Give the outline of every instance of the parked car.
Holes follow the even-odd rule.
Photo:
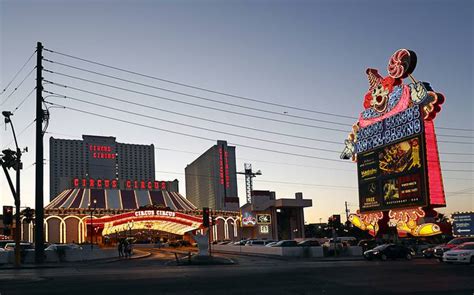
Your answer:
[[[294,240],[282,240],[273,245],[270,247],[294,247],[298,246],[298,243]]]
[[[65,250],[82,250],[82,247],[76,244],[52,244],[45,248],[45,251],[56,251],[64,249]]]
[[[34,251],[34,248],[33,244],[25,242],[21,242],[20,245],[20,250],[23,251]],[[7,251],[14,251],[15,247],[15,243],[14,242],[12,243],[7,243],[4,248]]]
[[[321,246],[319,242],[319,241],[312,239],[307,239],[309,240],[305,240],[298,243],[298,246],[306,247],[310,247]]]
[[[339,237],[335,238],[335,240],[332,238],[329,239],[322,245],[330,248],[334,248],[334,244],[340,244],[340,246],[343,246],[343,244],[348,245],[354,245],[356,242],[357,241],[355,237]]]
[[[429,248],[428,248],[422,251],[423,257],[427,258],[430,259],[428,258],[432,258],[434,257],[434,253],[435,247],[431,247]]]
[[[376,240],[374,239],[367,239],[359,241],[358,246],[360,246],[361,247],[363,252],[374,248],[378,245]]]
[[[269,243],[273,242],[273,240],[257,240],[251,239],[246,242],[245,246],[264,246]]]
[[[457,247],[447,251],[443,254],[443,262],[452,263],[450,262],[469,263],[474,264],[474,242],[467,242],[462,244]]]
[[[461,237],[459,238],[455,238],[451,240],[445,244],[442,244],[434,248],[434,257],[435,257],[440,261],[442,261],[442,259],[444,252],[448,251],[464,243],[469,242],[474,242],[474,237]]]
[[[265,247],[271,247],[277,243],[279,242],[277,241],[273,241],[275,242],[271,242],[265,245]]]
[[[219,241],[218,245],[226,245],[232,242],[229,240],[225,240],[220,242]]]
[[[407,247],[402,245],[390,244],[385,244],[376,247],[373,249],[364,252],[364,256],[367,260],[371,260],[376,258],[380,259],[384,261],[388,259],[404,258],[410,261],[415,254],[413,249]]]
[[[239,240],[241,241],[234,242],[233,245],[238,246],[244,246],[247,242],[247,240]]]
[[[0,248],[3,249],[5,249],[3,248],[7,245],[6,244],[10,243],[14,243],[14,240],[0,240]]]

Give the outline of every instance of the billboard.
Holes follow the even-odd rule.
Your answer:
[[[417,136],[402,140],[359,155],[357,161],[359,185],[359,203],[361,212],[372,211],[383,211],[393,208],[421,206],[425,206],[428,202],[426,186],[426,181],[424,147],[424,142],[422,137],[418,135]]]
[[[455,213],[452,215],[453,221],[453,234],[456,236],[474,236],[474,212],[468,212],[464,213]]]

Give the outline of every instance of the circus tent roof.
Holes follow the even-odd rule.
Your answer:
[[[173,210],[194,210],[197,208],[179,193],[159,190],[130,190],[108,189],[79,188],[67,189],[62,192],[47,205],[44,209],[71,208],[87,208],[92,200],[96,200],[96,209],[109,209],[134,210],[147,205],[153,205],[167,207]]]

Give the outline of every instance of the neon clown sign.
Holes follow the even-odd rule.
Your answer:
[[[387,68],[388,76],[382,77],[376,69],[367,69],[369,88],[364,97],[364,108],[345,142],[346,146],[341,155],[341,159],[352,159],[358,166],[360,212],[350,216],[351,222],[359,228],[370,231],[372,235],[386,233],[389,224],[397,227],[399,233],[408,233],[415,236],[426,236],[440,233],[440,227],[433,223],[418,224],[420,220],[433,220],[437,213],[432,209],[446,205],[435,131],[433,122],[445,99],[443,95],[434,91],[429,83],[416,80],[412,75],[417,63],[417,57],[414,51],[400,48],[391,57]],[[410,84],[403,84],[404,78],[409,78]]]

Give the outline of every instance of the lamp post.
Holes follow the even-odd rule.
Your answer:
[[[90,231],[91,233],[90,242],[91,252],[93,249],[93,230],[94,232],[93,225],[93,213],[96,209],[97,204],[97,200],[95,198],[93,201],[94,207],[93,205],[93,210],[91,209],[91,205],[89,202],[88,207],[90,211]]]
[[[0,163],[3,169],[8,181],[11,190],[13,195],[16,209],[15,220],[15,267],[20,267],[20,247],[21,231],[20,208],[20,170],[22,169],[22,165],[21,158],[22,152],[19,148],[16,135],[12,121],[10,117],[14,114],[8,111],[3,111],[2,114],[5,118],[4,122],[6,124],[10,123],[12,130],[13,135],[16,148],[16,152],[9,149],[2,151],[3,155],[0,159]],[[9,174],[7,169],[11,168],[16,169],[16,188],[14,188]]]

